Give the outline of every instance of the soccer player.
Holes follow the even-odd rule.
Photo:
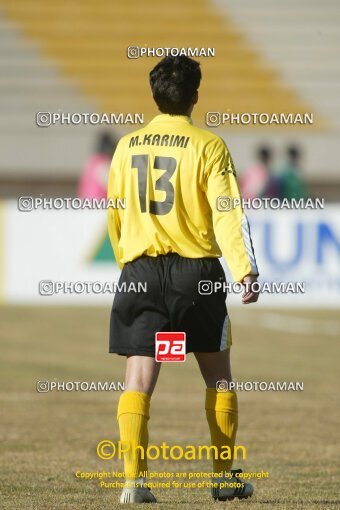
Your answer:
[[[248,222],[241,206],[229,202],[240,197],[232,158],[223,140],[210,132],[194,127],[190,115],[197,101],[201,75],[199,63],[185,56],[164,58],[150,73],[150,81],[153,97],[161,113],[143,128],[123,137],[118,144],[111,166],[108,188],[108,198],[126,198],[126,209],[109,208],[108,229],[115,257],[122,271],[119,283],[147,282],[147,294],[117,293],[113,303],[110,328],[110,352],[126,356],[125,392],[120,397],[117,415],[122,443],[140,446],[147,450],[150,401],[162,364],[155,361],[155,333],[165,331],[186,332],[186,351],[194,353],[207,387],[205,405],[212,445],[234,447],[238,421],[237,395],[234,391],[216,391],[217,381],[231,382],[230,358],[231,332],[224,289],[204,295],[198,286],[201,280],[225,283],[225,273],[218,259],[224,254],[234,280],[245,285],[242,301],[246,304],[257,301],[258,295],[247,284],[256,281],[258,274]],[[126,484],[120,499],[121,503],[156,502],[155,497],[145,485],[146,480],[140,475],[147,470],[146,461],[130,451],[124,457]],[[213,498],[222,500],[252,496],[253,488],[251,484],[245,483],[242,489],[227,488],[222,482],[238,481],[234,474],[232,478],[219,480],[212,492]],[[213,472],[230,471],[233,462],[217,459],[213,463]]]

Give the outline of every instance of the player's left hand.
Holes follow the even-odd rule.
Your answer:
[[[256,290],[252,290],[252,284],[257,281],[257,276],[252,275],[249,275],[245,276],[242,282],[245,287],[245,291],[242,296],[242,303],[244,304],[248,304],[256,302],[258,300],[259,294],[258,285],[256,285]]]

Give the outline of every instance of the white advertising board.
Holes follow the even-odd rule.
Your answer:
[[[108,287],[101,293],[105,282],[118,281],[120,272],[113,258],[106,231],[106,210],[38,210],[27,212],[18,211],[17,201],[5,201],[2,205],[1,249],[2,253],[2,301],[9,303],[63,304],[69,302],[84,304],[107,304],[113,301]],[[261,282],[302,282],[305,292],[295,293],[262,293],[259,302],[266,306],[304,306],[309,307],[340,306],[340,206],[333,205],[321,210],[261,210],[248,213]],[[40,281],[51,282],[65,282],[66,290],[50,295],[48,291],[48,283],[41,287]],[[67,288],[68,282],[74,286],[75,282],[101,282],[96,289],[82,292],[85,287],[80,284],[71,293]],[[241,303],[240,294],[233,293],[228,296],[228,301],[234,304]]]

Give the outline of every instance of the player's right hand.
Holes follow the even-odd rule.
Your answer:
[[[257,276],[251,275],[247,275],[243,280],[242,282],[245,288],[245,291],[242,296],[242,303],[244,304],[248,304],[252,303],[257,302],[259,296],[259,292],[258,285],[256,285],[256,290],[252,289],[252,284],[257,281]]]

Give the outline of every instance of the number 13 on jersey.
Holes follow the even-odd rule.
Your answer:
[[[174,188],[170,180],[175,171],[177,166],[176,158],[156,156],[153,165],[152,170],[162,170],[165,172],[155,181],[155,191],[165,191],[165,201],[156,201],[150,199],[147,205],[148,168],[149,164],[149,155],[133,155],[131,161],[131,165],[132,169],[137,169],[138,173],[138,192],[141,211],[143,213],[148,212],[157,215],[164,215],[170,212],[174,203]]]

